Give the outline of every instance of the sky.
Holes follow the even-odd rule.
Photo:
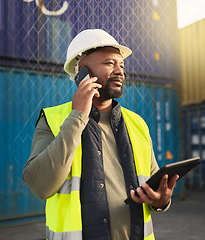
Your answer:
[[[190,24],[205,18],[205,0],[177,0],[177,12],[178,24],[178,28],[182,28]]]

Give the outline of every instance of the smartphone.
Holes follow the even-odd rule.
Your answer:
[[[145,182],[155,191],[157,190],[160,184],[161,178],[166,174],[168,174],[169,179],[175,175],[176,174],[178,174],[180,179],[182,177],[185,175],[199,164],[202,163],[202,162],[199,157],[195,157],[197,158],[193,158],[177,162],[165,165],[160,169],[152,176]],[[130,196],[125,201],[126,204],[130,203],[132,201]],[[135,194],[138,198],[139,196],[136,190],[135,189]],[[142,187],[141,188],[146,194],[146,193]]]
[[[74,79],[77,86],[79,85],[81,81],[90,79],[91,78],[88,70],[86,66],[83,66],[77,74]]]

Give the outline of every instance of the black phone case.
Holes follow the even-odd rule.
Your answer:
[[[155,191],[157,190],[160,184],[161,178],[166,174],[168,174],[169,179],[173,177],[173,176],[177,174],[179,175],[179,179],[185,175],[195,167],[199,164],[201,163],[201,161],[199,157],[195,158],[185,160],[178,162],[165,165],[160,169],[152,176],[145,182]],[[130,196],[125,201],[126,204],[130,203],[132,201]],[[139,196],[136,190],[135,193],[135,194],[138,198]],[[141,187],[144,192],[146,193],[142,187]]]
[[[91,78],[90,77],[88,69],[87,70],[86,66],[83,66],[80,71],[79,71],[75,77],[75,79],[74,79],[77,85],[78,86],[81,81],[87,79]]]

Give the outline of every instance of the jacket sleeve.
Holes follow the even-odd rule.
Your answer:
[[[80,144],[81,135],[89,119],[85,114],[77,110],[73,110],[68,117],[64,122],[60,129],[59,133],[55,138],[46,122],[44,116],[40,119],[37,125],[33,138],[31,153],[30,157],[23,170],[23,179],[28,186],[34,194],[36,196],[41,199],[46,199],[50,197],[56,193],[60,188],[64,182],[71,168],[73,158],[75,150]]]

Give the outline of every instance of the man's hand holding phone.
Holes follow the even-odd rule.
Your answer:
[[[86,67],[84,65],[76,76],[75,79],[76,85],[77,83],[78,88],[74,95],[73,94],[72,103],[72,109],[74,110],[78,110],[83,112],[88,116],[89,116],[92,105],[93,97],[99,97],[100,95],[97,89],[102,87],[102,85],[98,83],[96,83],[97,79],[97,77],[90,77],[89,73]]]

